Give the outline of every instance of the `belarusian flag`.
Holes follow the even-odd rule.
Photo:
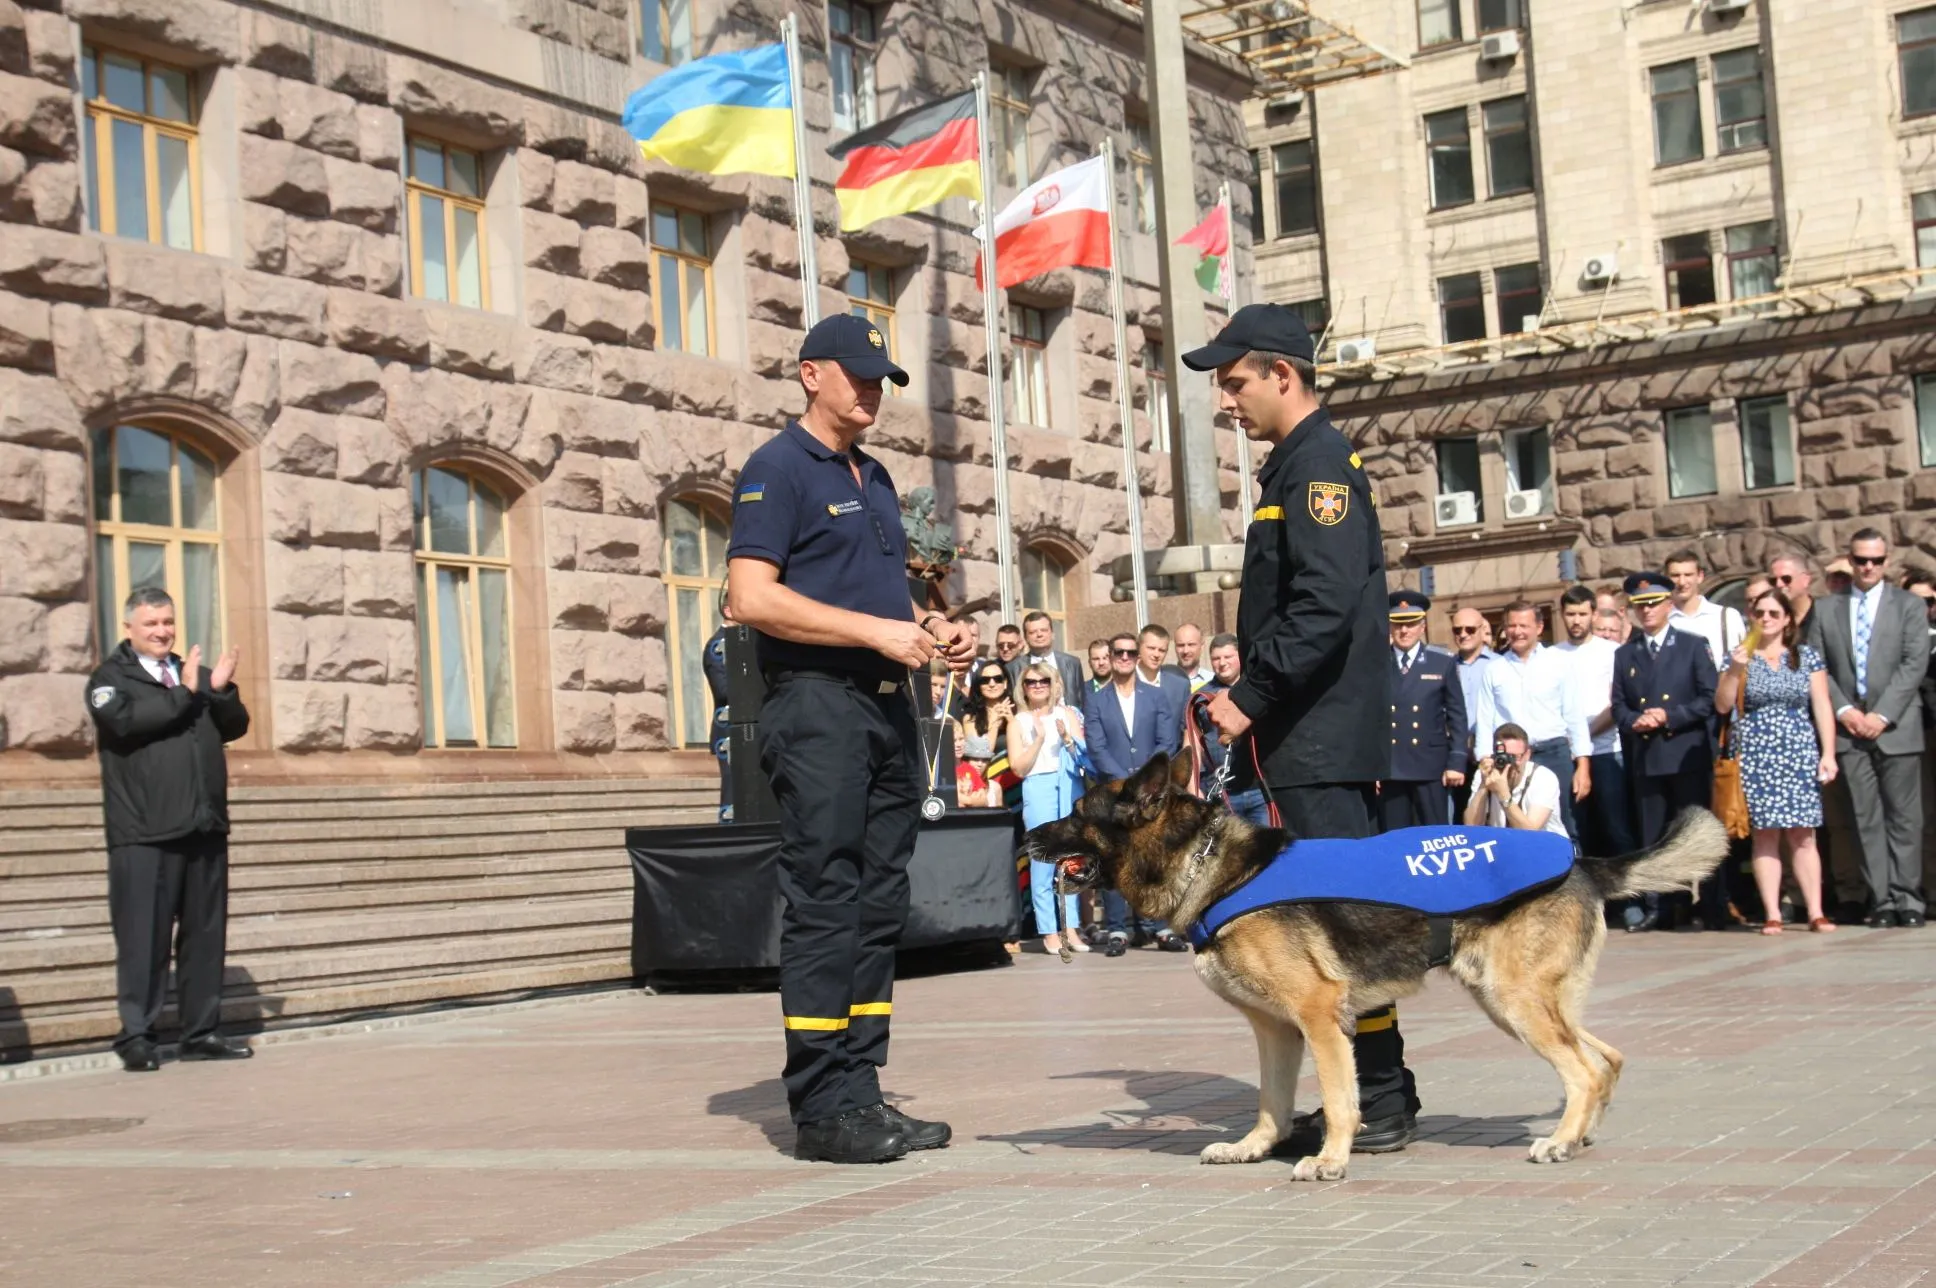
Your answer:
[[[1232,298],[1230,275],[1230,225],[1228,208],[1220,202],[1201,223],[1177,239],[1176,245],[1197,248],[1202,256],[1195,274],[1198,283],[1204,290],[1213,290],[1226,301]]]

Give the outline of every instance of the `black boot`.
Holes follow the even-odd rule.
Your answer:
[[[952,1129],[946,1122],[916,1120],[882,1101],[868,1109],[877,1123],[902,1134],[910,1151],[915,1151],[945,1147],[951,1141]]]
[[[884,1125],[871,1108],[848,1111],[838,1117],[799,1125],[794,1155],[797,1159],[848,1164],[885,1162],[904,1158],[910,1147],[907,1137],[897,1128]]]

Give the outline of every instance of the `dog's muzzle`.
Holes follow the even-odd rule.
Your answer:
[[[1086,890],[1096,885],[1101,879],[1101,868],[1099,863],[1085,856],[1068,856],[1055,861],[1056,874],[1065,888],[1071,890]]]

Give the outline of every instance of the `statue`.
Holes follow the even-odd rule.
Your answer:
[[[911,588],[917,601],[925,602],[939,611],[947,612],[947,604],[940,588],[949,575],[958,553],[951,528],[937,521],[935,515],[937,501],[933,487],[921,486],[909,490],[901,502],[903,523],[908,539],[908,556],[907,565]]]

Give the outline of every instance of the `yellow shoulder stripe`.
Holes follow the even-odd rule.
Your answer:
[[[1349,458],[1349,462],[1352,467],[1362,469],[1363,463],[1358,453],[1353,451]]]
[[[1280,506],[1260,506],[1254,512],[1253,521],[1284,520],[1284,509]]]

